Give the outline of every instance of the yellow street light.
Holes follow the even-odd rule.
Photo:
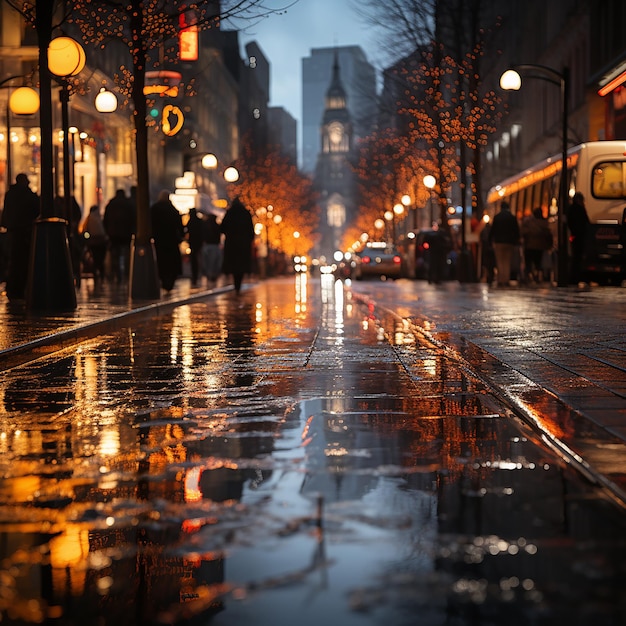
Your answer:
[[[39,93],[32,88],[28,87],[19,87],[12,92],[9,99],[9,108],[13,113],[23,115],[30,115],[36,113],[40,107]]]
[[[48,67],[50,71],[57,76],[62,77],[75,76],[84,68],[86,61],[85,51],[80,44],[71,38],[67,37],[57,37],[51,41],[48,50]]]
[[[557,215],[558,244],[557,248],[557,276],[558,286],[568,286],[568,259],[567,246],[568,238],[565,214],[569,200],[567,175],[568,139],[568,105],[569,83],[569,67],[564,67],[562,72],[546,66],[533,64],[520,64],[511,69],[505,70],[500,79],[500,87],[505,90],[519,90],[522,84],[522,80],[518,70],[524,71],[528,70],[532,72],[528,77],[544,80],[559,87],[561,95],[561,114],[562,130],[560,196],[559,209]]]

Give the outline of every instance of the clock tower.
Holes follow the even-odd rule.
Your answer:
[[[350,114],[347,107],[347,96],[341,81],[338,54],[335,52],[330,84],[325,97],[325,107],[321,123],[321,150],[318,156],[315,178],[315,185],[320,194],[322,213],[320,223],[321,236],[320,253],[331,259],[334,252],[340,248],[343,231],[346,223],[352,216],[354,209],[354,177],[351,165],[353,154],[353,132]]]

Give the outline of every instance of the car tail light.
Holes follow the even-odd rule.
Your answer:
[[[393,262],[396,264],[400,264],[401,262],[401,257],[397,255],[396,254],[393,258]]]
[[[362,262],[366,264],[369,264],[371,261],[370,257],[366,256],[362,257]]]

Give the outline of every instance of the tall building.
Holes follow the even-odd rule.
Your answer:
[[[314,186],[319,193],[321,208],[319,254],[331,258],[334,251],[340,249],[341,238],[346,222],[350,221],[354,215],[355,205],[354,175],[351,163],[354,155],[353,142],[354,133],[352,120],[348,107],[348,97],[341,78],[338,54],[335,54],[332,66],[332,76],[325,96],[323,113],[320,127],[321,135],[321,150],[318,157],[314,180]]]
[[[268,112],[269,140],[270,144],[277,145],[284,156],[294,163],[297,163],[297,122],[290,113],[281,107],[269,107]]]
[[[347,96],[347,105],[352,121],[355,141],[369,134],[376,123],[377,109],[376,72],[374,67],[369,63],[362,49],[357,45],[332,48],[317,48],[311,50],[311,55],[302,59],[302,151],[301,168],[303,172],[310,174],[314,172],[318,155],[321,149],[320,134],[320,126],[325,107],[324,98],[332,77],[333,61],[336,53],[341,70],[341,80]]]

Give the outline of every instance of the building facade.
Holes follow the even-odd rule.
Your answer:
[[[325,108],[325,95],[332,77],[333,63],[336,53],[341,69],[341,80],[347,96],[348,108],[352,121],[355,141],[370,134],[376,122],[377,110],[376,72],[374,67],[369,63],[362,49],[357,46],[342,46],[334,48],[312,48],[310,56],[302,59],[302,143],[301,168],[304,173],[310,174],[314,173],[320,149],[320,126]]]
[[[319,255],[331,259],[334,252],[340,249],[341,237],[346,224],[353,217],[355,210],[355,187],[352,163],[354,156],[354,127],[348,105],[348,96],[343,84],[340,70],[339,55],[335,54],[332,65],[331,79],[325,95],[324,108],[320,128],[321,143],[314,178],[314,185],[319,195],[321,207]]]

